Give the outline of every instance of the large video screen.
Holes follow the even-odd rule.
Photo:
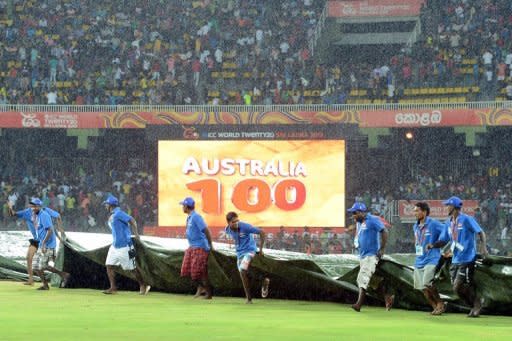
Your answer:
[[[192,196],[196,202],[196,211],[202,215],[210,227],[226,226],[225,216],[228,211],[237,211],[243,220],[260,227],[280,226],[345,227],[345,140],[264,140],[208,141],[191,140],[185,141],[158,141],[158,185],[159,199],[158,220],[159,226],[185,226],[185,216],[179,203],[184,197]]]

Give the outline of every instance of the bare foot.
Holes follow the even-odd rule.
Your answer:
[[[393,305],[394,301],[394,295],[386,295],[385,300],[385,306],[387,311],[390,311]]]
[[[142,295],[147,295],[149,292],[151,288],[151,286],[149,285],[143,285],[145,286],[141,286],[140,289],[139,294]]]
[[[262,287],[261,290],[261,297],[263,298],[267,298],[269,293],[269,288],[270,280],[269,278],[265,278],[263,281]]]
[[[436,306],[436,307],[431,313],[431,315],[438,316],[443,314],[446,310],[446,303],[444,302],[439,302]]]
[[[65,288],[67,284],[68,283],[71,276],[69,273],[65,273],[63,276],[62,282],[61,282],[59,287],[61,288]]]
[[[103,295],[104,294],[110,295],[115,294],[117,293],[117,289],[114,289],[110,288],[108,289],[103,291]]]
[[[199,298],[201,296],[206,294],[206,290],[205,289],[200,287],[201,288],[198,288],[195,295],[194,294],[194,298]]]

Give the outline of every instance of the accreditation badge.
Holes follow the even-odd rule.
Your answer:
[[[416,255],[418,256],[422,256],[423,254],[423,247],[420,245],[416,245],[415,247],[416,251]]]

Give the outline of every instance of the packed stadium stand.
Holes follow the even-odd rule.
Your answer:
[[[310,45],[326,1],[178,1],[48,1],[41,5],[37,1],[5,0],[0,2],[0,34],[3,38],[0,51],[0,103],[55,104],[243,104],[352,103],[357,104],[393,102],[416,103],[468,102],[478,100],[503,100],[512,95],[512,87],[509,87],[512,58],[510,42],[511,8],[507,0],[426,1],[421,10],[422,31],[415,43],[389,48],[375,59],[372,50],[349,61],[336,53],[320,64],[314,57]],[[351,55],[350,48],[338,50],[343,55]]]

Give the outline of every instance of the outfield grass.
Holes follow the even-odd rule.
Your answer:
[[[140,296],[135,292],[121,292],[116,295],[103,295],[100,291],[85,289],[61,289],[53,288],[49,291],[39,291],[16,282],[0,282],[0,340],[210,340],[325,340],[439,340],[443,339],[472,341],[479,340],[503,340],[512,338],[512,317],[484,316],[478,319],[470,319],[461,314],[447,314],[435,318],[424,312],[408,311],[395,309],[389,312],[380,307],[363,307],[362,313],[356,313],[347,305],[333,303],[256,299],[253,305],[246,305],[242,298],[215,297],[210,301],[198,299],[189,296],[152,292],[147,296]]]

